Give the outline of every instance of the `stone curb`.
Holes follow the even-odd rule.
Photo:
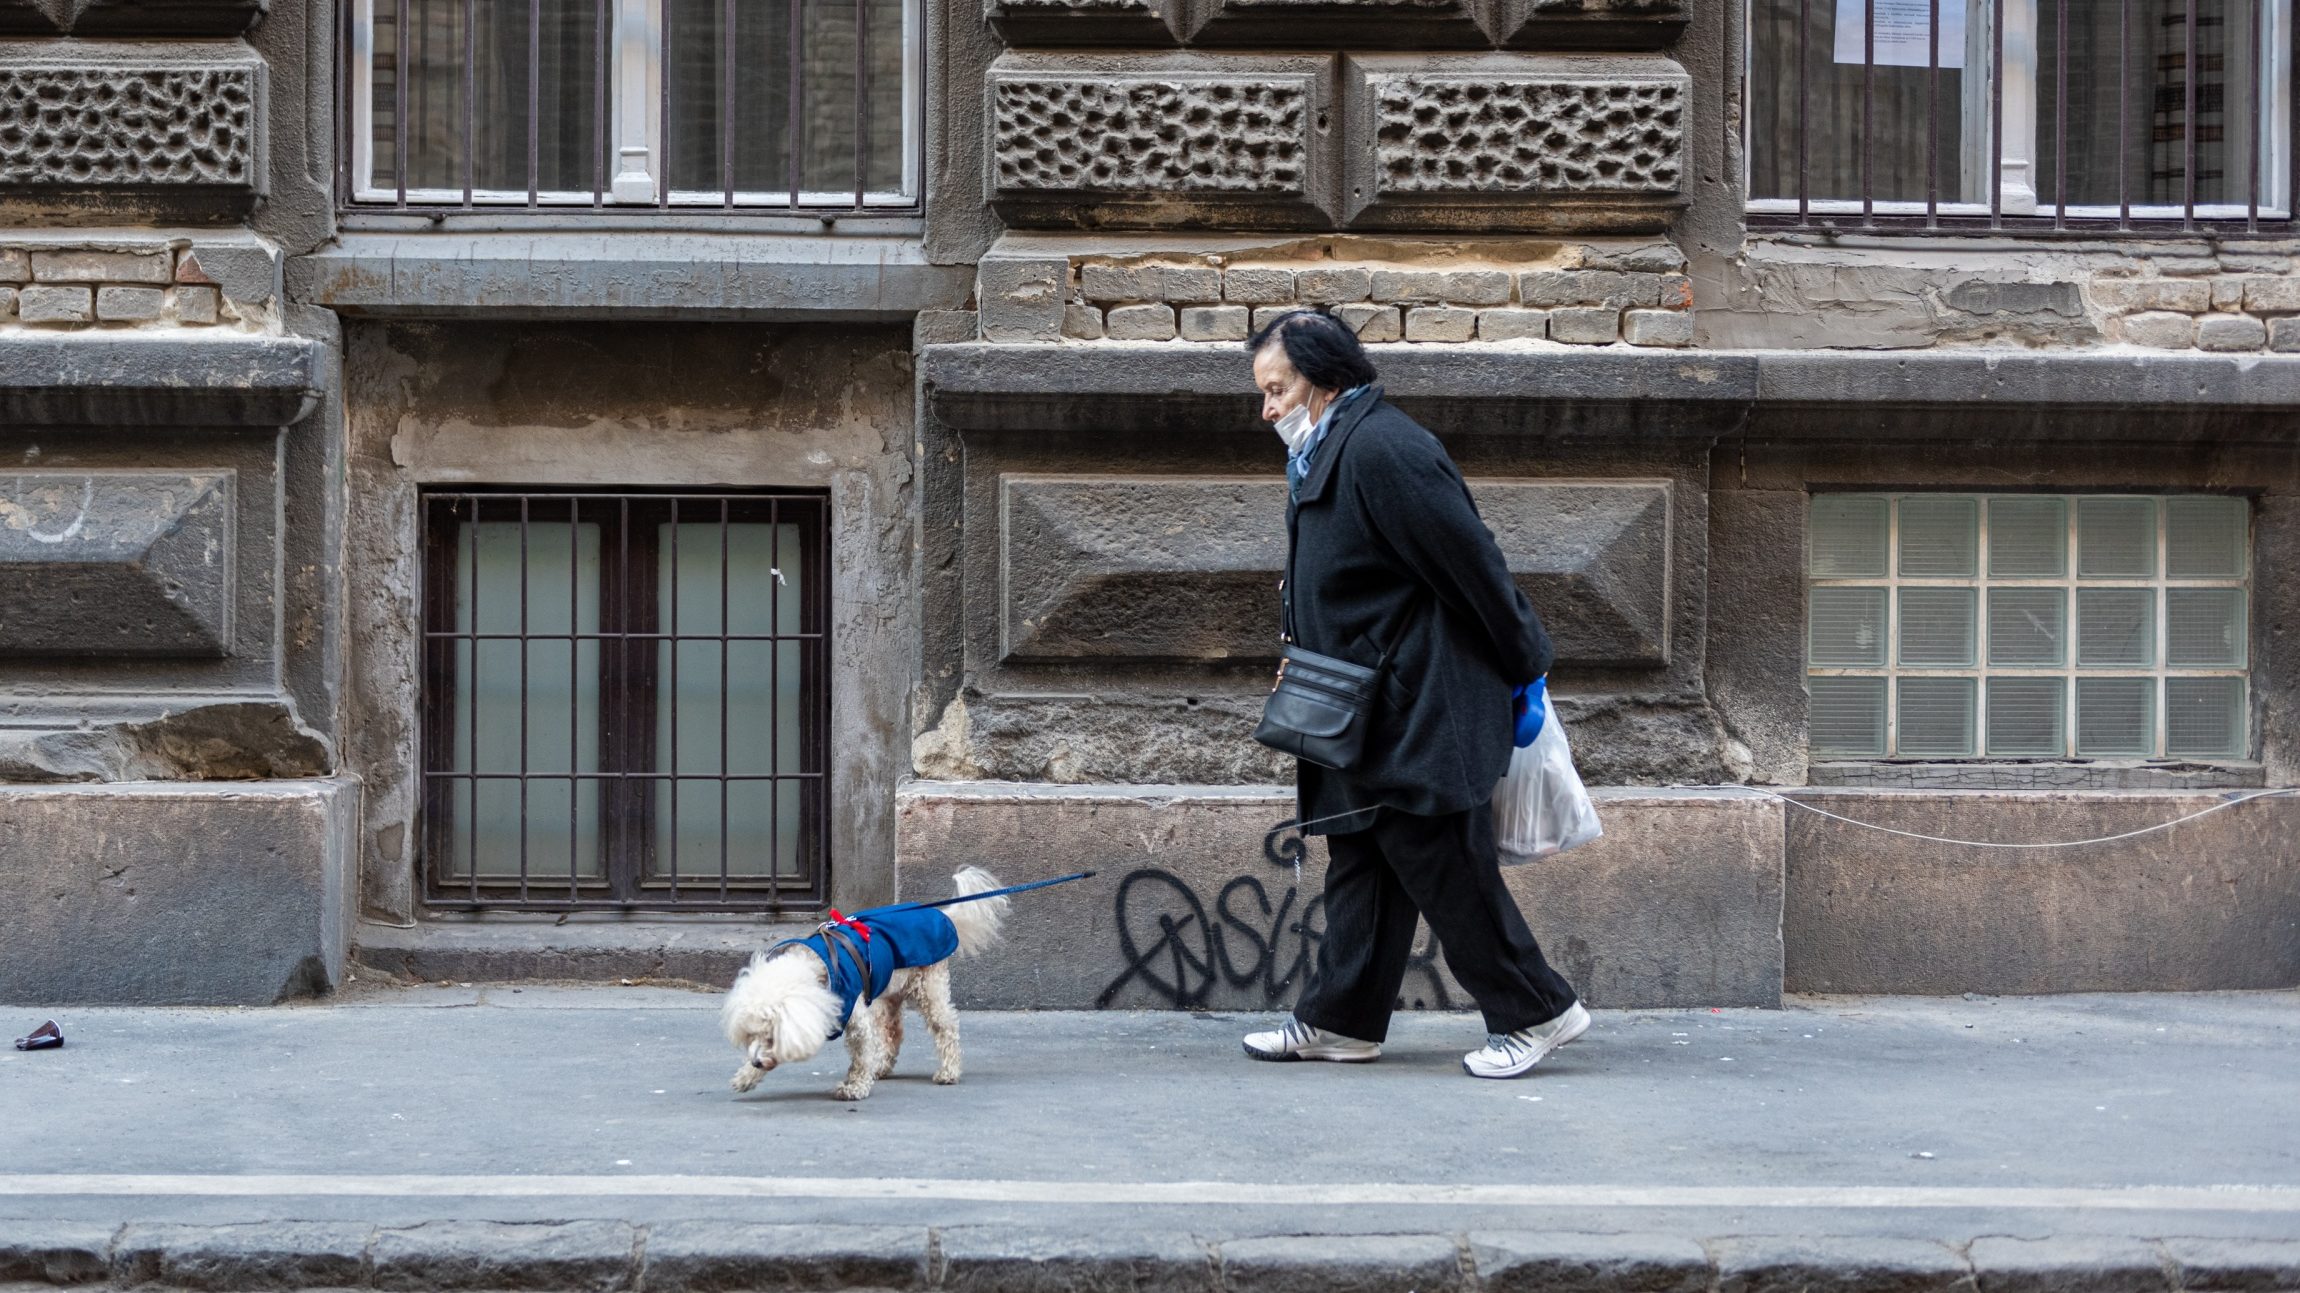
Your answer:
[[[1670,1235],[1497,1232],[1239,1237],[1217,1240],[1149,1229],[1070,1232],[1011,1226],[927,1227],[669,1222],[643,1226],[607,1221],[517,1223],[445,1221],[381,1228],[353,1222],[269,1222],[207,1226],[133,1224],[123,1227],[0,1219],[0,1287],[287,1291],[325,1289],[534,1291],[538,1293],[831,1293],[836,1290],[962,1290],[971,1293],[1396,1293],[1431,1290],[1519,1293],[2283,1293],[2300,1288],[2300,1240],[2038,1238],[1983,1237],[1963,1246],[1901,1238],[1718,1237],[1701,1241]]]

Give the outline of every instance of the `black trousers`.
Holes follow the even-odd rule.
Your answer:
[[[1369,830],[1329,837],[1331,859],[1325,882],[1325,929],[1312,978],[1293,1013],[1302,1022],[1347,1038],[1384,1041],[1410,956],[1418,917],[1427,919],[1451,971],[1480,1007],[1489,1033],[1507,1033],[1555,1019],[1576,1001],[1575,991],[1547,962],[1500,875],[1490,807],[1482,805],[1464,812],[1426,818],[1382,809]]]

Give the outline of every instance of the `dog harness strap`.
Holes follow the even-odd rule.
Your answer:
[[[833,955],[843,953],[852,960],[855,970],[855,982],[864,1005],[871,1005],[884,984],[874,982],[873,967],[867,951],[856,943],[845,927],[863,928],[850,919],[842,918],[836,923],[826,922],[821,926],[820,932],[825,950]],[[866,929],[862,936],[867,944],[868,934]]]

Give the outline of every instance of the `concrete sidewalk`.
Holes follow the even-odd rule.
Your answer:
[[[737,1056],[715,1035],[715,996],[645,988],[498,987],[380,991],[307,1006],[246,1010],[0,1009],[9,1037],[55,1014],[69,1039],[61,1052],[0,1052],[0,1279],[229,1289],[1246,1288],[1870,1289],[2300,1290],[2300,993],[1992,999],[1807,999],[1784,1011],[1599,1012],[1594,1030],[1526,1080],[1478,1083],[1457,1068],[1482,1031],[1471,1015],[1402,1015],[1381,1063],[1362,1067],[1252,1064],[1236,1039],[1268,1016],[1162,1013],[968,1014],[966,1080],[938,1089],[921,1029],[895,1077],[859,1106],[828,1099],[844,1056],[777,1072],[749,1098],[725,1090]]]

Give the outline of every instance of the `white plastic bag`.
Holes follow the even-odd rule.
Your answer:
[[[1577,772],[1558,716],[1552,708],[1532,744],[1514,751],[1508,771],[1497,785],[1492,803],[1501,865],[1515,865],[1568,850],[1598,838],[1603,832],[1591,800]]]

